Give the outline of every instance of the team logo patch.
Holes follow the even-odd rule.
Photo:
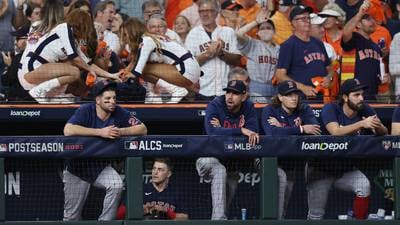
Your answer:
[[[132,116],[128,121],[129,124],[132,125],[132,126],[141,124],[141,123],[136,117]]]

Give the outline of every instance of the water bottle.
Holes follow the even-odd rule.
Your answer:
[[[241,211],[241,218],[242,220],[246,220],[247,209],[246,208],[242,208]]]
[[[377,212],[378,219],[380,220],[384,220],[385,214],[385,210],[381,208],[379,208]]]

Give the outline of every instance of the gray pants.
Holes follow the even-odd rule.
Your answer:
[[[217,158],[209,157],[204,157],[197,159],[196,164],[196,168],[198,172],[199,176],[203,176],[206,179],[211,179],[211,187],[212,209],[212,220],[227,220],[226,213],[226,190],[227,174],[225,166],[221,164]]]
[[[346,172],[339,178],[335,178],[313,167],[308,167],[308,164],[306,167],[307,182],[308,204],[309,209],[307,218],[313,220],[318,220],[323,219],[325,212],[325,207],[327,202],[329,191],[333,184],[335,188],[342,190],[354,192],[356,196],[361,197],[366,197],[370,195],[370,183],[368,179],[360,170],[356,169]],[[320,179],[316,179],[317,176]]]
[[[93,186],[104,189],[106,190],[106,194],[104,199],[102,212],[98,219],[98,220],[103,221],[107,221],[115,219],[117,210],[119,205],[122,191],[123,187],[123,182],[119,175],[111,166],[106,166],[101,172],[95,181],[94,180]],[[66,170],[63,171],[64,194],[65,194],[64,207],[64,221],[79,220],[81,219],[81,213],[87,197],[91,184],[83,180]]]

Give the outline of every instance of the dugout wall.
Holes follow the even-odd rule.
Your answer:
[[[91,138],[82,138],[48,137],[0,138],[1,143],[7,144],[19,142],[32,142],[40,140],[44,142],[57,141],[64,143],[83,143],[84,148],[82,152],[70,152],[66,151],[57,153],[35,155],[35,157],[41,157],[49,159],[87,153],[86,157],[90,156],[91,146],[87,143],[97,142],[95,147],[119,146],[120,151],[108,156],[119,157],[126,156],[126,182],[128,191],[127,202],[128,212],[126,221],[99,222],[98,224],[170,224],[174,223],[183,224],[277,224],[340,224],[344,222],[348,224],[400,224],[398,220],[386,221],[344,221],[334,220],[316,221],[292,220],[276,221],[277,215],[277,182],[276,171],[278,163],[277,157],[273,156],[271,149],[279,147],[283,150],[286,145],[292,145],[287,154],[312,157],[321,154],[332,155],[332,157],[354,157],[362,153],[372,157],[383,156],[392,158],[395,186],[395,196],[399,196],[399,180],[400,162],[397,157],[400,149],[397,145],[399,137],[355,137],[338,138],[332,137],[314,138],[302,137],[292,138],[300,147],[305,143],[323,143],[327,142],[338,143],[349,143],[350,147],[347,152],[329,151],[305,151],[295,147],[286,139],[267,137],[263,137],[261,143],[262,149],[258,151],[233,151],[225,144],[236,143],[245,143],[244,138],[230,139],[223,137],[189,136],[185,137],[154,137],[150,136],[143,138],[145,141],[160,140],[164,143],[169,143],[173,140],[185,143],[191,139],[201,148],[204,144],[215,143],[215,151],[223,148],[235,157],[240,157],[245,155],[256,156],[267,155],[262,160],[260,203],[260,215],[259,220],[238,221],[234,220],[225,221],[193,220],[183,222],[165,221],[142,221],[142,185],[136,185],[142,183],[143,157],[166,156],[175,156],[172,152],[162,150],[157,152],[145,151],[129,151],[126,141],[142,141],[142,139],[135,139],[129,138],[110,143]],[[7,205],[5,205],[5,197],[3,194],[0,199],[0,219],[7,224],[32,224],[34,221],[22,222],[4,221],[6,217],[5,213]],[[0,172],[4,172],[5,159],[16,159],[18,155],[7,147],[9,151],[0,153],[3,158],[0,161]],[[174,154],[178,155],[193,154],[192,150],[199,149],[190,149],[190,145],[186,145],[185,148]],[[192,156],[215,155],[219,153],[209,149],[208,151],[200,152]],[[38,221],[34,224],[61,224],[66,222],[58,221]],[[97,221],[81,221],[79,222],[69,222],[66,224],[97,224]],[[0,191],[5,191],[5,180],[3,175],[0,179]],[[398,216],[400,211],[399,203],[395,202],[396,219],[400,219]],[[34,153],[23,153],[25,157],[33,157]],[[370,146],[370,150],[364,152],[365,146]],[[104,157],[108,154],[104,153],[96,156]],[[390,148],[386,148],[390,140]],[[283,151],[276,155],[283,155]]]

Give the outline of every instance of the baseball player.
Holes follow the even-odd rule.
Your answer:
[[[201,71],[199,65],[190,52],[177,42],[169,39],[165,36],[159,35],[153,35],[145,32],[144,24],[137,19],[133,18],[130,18],[122,24],[121,28],[124,35],[122,39],[125,44],[136,42],[138,49],[135,62],[129,65],[127,69],[131,69],[131,75],[138,77],[144,75],[144,78],[153,83],[169,91],[174,96],[171,99],[170,103],[177,103],[188,93],[186,89],[172,85],[166,82],[167,81],[175,85],[177,81],[166,74],[161,74],[147,73],[145,69],[147,62],[160,63],[172,65],[176,71],[179,71],[177,77],[179,79],[189,80],[191,85],[188,89],[197,91],[194,83],[198,81]],[[159,18],[154,18],[149,20],[149,23],[161,19]],[[136,40],[140,40],[139,44]]]
[[[60,88],[62,94],[65,90],[66,86],[80,79],[80,70],[91,72],[100,76],[112,79],[118,79],[119,74],[111,74],[103,70],[94,64],[88,65],[79,54],[79,50],[77,50],[75,42],[77,37],[75,37],[70,26],[63,22],[64,18],[62,2],[55,0],[45,1],[44,7],[42,8],[41,23],[34,28],[28,35],[27,45],[20,62],[21,64],[18,73],[18,79],[24,89],[29,91],[31,96],[41,103],[49,103],[48,97],[57,97],[57,95],[48,96],[47,94],[53,89]],[[86,20],[82,20],[82,26],[92,23],[90,16]]]
[[[231,136],[244,135],[249,137],[249,143],[252,145],[256,145],[259,141],[257,116],[252,102],[247,100],[246,87],[242,81],[236,80],[231,80],[223,91],[226,91],[226,95],[217,97],[209,103],[206,109],[206,115],[204,120],[206,133],[208,135],[220,135]],[[203,176],[207,179],[211,179],[212,216],[211,220],[223,220],[227,219],[226,212],[227,212],[226,197],[226,193],[227,169],[219,159],[212,157],[205,157],[197,159],[196,166],[199,176]]]
[[[299,95],[301,92],[297,87],[295,82],[290,80],[279,83],[278,88],[278,94],[272,98],[272,104],[265,107],[262,112],[261,119],[261,124],[265,135],[304,135],[308,134],[313,135],[317,135],[321,134],[320,126],[309,105],[302,103]],[[278,219],[282,219],[284,218],[287,207],[293,188],[295,178],[303,168],[293,168],[293,164],[289,166],[280,163],[280,168],[278,168],[279,190]]]
[[[275,27],[273,23],[269,18],[269,12],[263,8],[257,15],[256,19],[236,31],[236,34],[238,39],[239,49],[243,55],[246,55],[247,59],[247,69],[249,72],[251,80],[249,90],[251,99],[256,102],[269,102],[269,97],[270,97],[276,94],[276,89],[272,84],[272,78],[275,73],[279,54],[279,46],[272,42],[272,38],[275,32]],[[251,38],[245,34],[258,25],[258,30],[257,34],[261,40]]]
[[[151,175],[152,179],[152,182],[145,185],[144,190],[143,202],[144,216],[153,219],[163,219],[180,220],[184,220],[188,219],[188,215],[185,211],[182,206],[182,202],[179,197],[179,196],[183,194],[179,192],[169,180],[172,174],[172,169],[171,162],[167,159],[163,158],[159,158],[154,161]]]
[[[328,87],[330,84],[332,73],[331,63],[322,41],[310,36],[310,14],[313,9],[300,5],[294,7],[290,13],[290,20],[294,29],[294,33],[285,42],[281,44],[276,74],[277,81],[292,80],[296,82],[298,88],[307,96],[316,96],[317,92],[312,83],[312,78],[319,76],[324,77],[324,87]]]
[[[217,25],[216,20],[219,7],[215,0],[198,0],[199,12],[202,25],[194,27],[188,34],[185,43],[186,46],[195,57],[201,66],[201,69],[205,76],[200,77],[200,98],[209,99],[213,98],[215,96],[219,96],[225,94],[222,90],[223,86],[228,82],[227,76],[231,65],[238,65],[241,57],[237,47],[237,40],[234,32],[232,28]]]
[[[116,105],[116,94],[115,92],[116,84],[104,80],[95,84],[91,92],[96,96],[96,102],[82,105],[76,110],[74,114],[68,121],[64,128],[64,136],[89,136],[100,137],[108,139],[115,139],[121,136],[134,135],[147,135],[147,129],[145,125],[128,111]],[[117,172],[107,162],[93,162],[89,160],[82,161],[76,160],[68,160],[63,173],[63,178],[65,199],[64,204],[64,221],[81,220],[81,213],[89,191],[90,185],[104,189],[106,193],[103,204],[103,210],[98,220],[112,220],[115,218],[123,186],[122,180]]]
[[[353,203],[353,212],[356,219],[365,219],[368,213],[368,209],[370,192],[370,182],[363,172],[357,169],[357,160],[353,159],[349,160],[342,159],[339,161],[334,160],[324,161],[311,161],[306,164],[306,180],[308,196],[308,219],[323,219],[325,212],[325,208],[329,192],[332,185],[339,189],[346,191],[352,191],[355,195]],[[384,135],[388,133],[387,129],[377,116],[375,111],[366,103],[365,105],[363,95],[367,86],[362,84],[356,79],[348,79],[342,85],[340,89],[340,98],[337,103],[328,104],[323,107],[321,115],[323,125],[329,134],[337,136],[350,135],[362,135],[369,134]]]

